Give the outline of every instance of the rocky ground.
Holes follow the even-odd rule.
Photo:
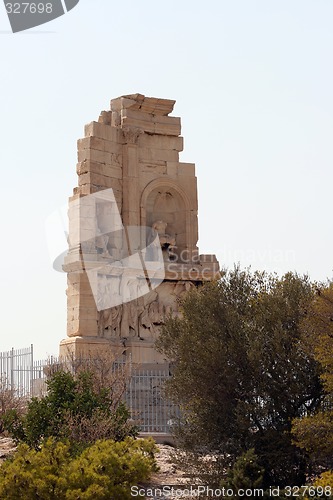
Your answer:
[[[193,477],[191,481],[189,476],[181,470],[179,466],[171,459],[175,451],[173,447],[166,445],[162,445],[158,444],[159,452],[156,456],[157,463],[159,468],[159,471],[153,475],[148,485],[145,486],[147,493],[150,490],[157,491],[158,494],[154,496],[147,496],[146,498],[150,500],[166,499],[170,500],[187,499],[192,499],[197,497],[188,495],[188,483],[194,484]],[[164,496],[159,494],[159,490],[163,490],[166,485],[169,489]],[[172,490],[175,494],[171,494]]]
[[[7,457],[11,455],[15,450],[15,446],[13,442],[10,438],[0,437],[0,463]]]
[[[172,453],[174,452],[174,448],[170,446],[166,445],[162,445],[158,444],[159,452],[156,456],[157,464],[158,462],[159,472],[153,475],[152,479],[152,483],[157,485],[170,484],[185,484],[187,479],[186,475],[173,463],[172,458]]]

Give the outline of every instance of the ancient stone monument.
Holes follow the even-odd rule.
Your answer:
[[[126,355],[131,353],[133,362],[153,364],[166,362],[154,349],[154,343],[166,316],[178,314],[178,301],[186,291],[206,280],[218,278],[219,267],[215,255],[198,255],[197,187],[194,164],[179,162],[179,152],[183,150],[180,118],[169,116],[176,101],[135,94],[111,100],[111,110],[102,112],[97,122],[92,122],[85,127],[85,138],[78,140],[78,184],[69,205],[69,250],[65,260],[64,270],[68,273],[68,338],[61,342],[60,351],[62,355],[69,349],[76,354],[102,349],[122,348]]]

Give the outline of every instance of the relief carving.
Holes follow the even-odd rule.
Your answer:
[[[154,290],[147,293],[139,298],[118,306],[104,310],[99,312],[99,335],[108,338],[137,338],[143,340],[156,340],[158,333],[166,318],[171,315],[179,315],[179,301],[186,292],[195,286],[191,281],[180,281],[178,282],[164,282]],[[133,279],[133,283],[127,283],[129,286],[129,293],[134,290],[135,284]]]
[[[121,324],[123,306],[119,305],[112,308],[100,311],[99,318],[99,336],[107,338],[119,338],[121,332],[120,328]]]

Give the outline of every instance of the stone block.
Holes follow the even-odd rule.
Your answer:
[[[92,149],[82,149],[78,151],[78,162],[82,162],[88,160],[104,164],[111,164],[111,153],[110,153],[103,151]]]
[[[137,101],[135,98],[131,98],[130,96],[124,96],[111,100],[111,111],[114,111],[119,112],[123,109],[126,109],[127,107],[131,107],[136,105]],[[139,96],[139,94],[136,95]]]
[[[180,118],[171,116],[154,115],[150,113],[143,112],[142,109],[138,110],[128,109],[122,109],[121,112],[121,118],[122,120],[126,118],[136,120],[145,121],[150,123],[161,124],[174,125],[180,127]]]
[[[168,161],[168,171],[174,171],[175,167],[177,170],[177,175],[181,176],[194,177],[195,177],[195,164],[191,163],[177,162],[176,166],[171,163],[174,163],[170,161],[169,163]]]
[[[110,153],[114,155],[118,155],[120,156],[120,160],[119,163],[121,163],[122,149],[122,144],[117,143],[109,141],[105,141],[104,147],[105,145],[105,151]]]
[[[138,148],[139,160],[149,161],[153,162],[156,161],[177,162],[179,158],[179,153],[175,150],[164,150],[148,148]]]
[[[93,172],[88,172],[79,176],[79,186],[87,184],[91,184],[95,186],[98,186],[104,189],[112,188],[116,190],[122,190],[122,180],[114,178],[103,175]]]
[[[79,231],[82,235],[82,231],[85,230],[93,232],[91,233],[93,234],[96,230],[96,218],[94,217],[80,217],[78,221],[77,222],[77,226],[79,229]]]
[[[92,184],[85,184],[74,189],[74,194],[79,193],[84,196],[96,193],[100,191],[101,189],[98,187]]]
[[[67,336],[75,336],[79,335],[83,336],[92,336],[98,337],[97,319],[72,319],[67,322],[69,332]]]
[[[178,175],[177,181],[180,187],[186,192],[189,199],[192,210],[197,210],[198,208],[197,191],[197,181],[196,177],[188,176],[182,176]]]
[[[70,337],[78,335],[79,329],[79,324],[78,320],[74,321],[75,320],[68,319],[67,322],[67,336]]]
[[[120,113],[116,111],[112,111],[111,114],[111,126],[114,127],[118,127],[122,124],[121,123]]]
[[[89,228],[84,228],[80,227],[80,233],[79,231],[80,236],[80,240],[81,242],[88,241],[94,238],[95,238],[96,234],[95,227]]]
[[[156,117],[152,115],[126,109],[122,111],[121,120],[121,124],[123,128],[133,128],[140,129],[146,132],[153,134],[158,134],[174,136],[179,136],[181,132],[181,127],[180,118],[175,117],[161,116]]]
[[[122,344],[116,345],[108,339],[98,337],[88,336],[83,337],[77,335],[61,341],[60,346],[60,357],[67,358],[79,358],[88,359],[89,357],[93,358],[97,356],[97,358],[104,357],[106,353],[110,353],[111,359],[119,359],[124,351],[124,348]]]
[[[94,149],[102,151],[106,150],[105,149],[105,140],[99,137],[93,136],[89,136],[91,137],[86,137],[78,140],[77,144],[78,148],[78,150],[87,149]]]
[[[141,160],[140,163],[139,169],[141,174],[140,177],[144,177],[146,180],[147,176],[144,174],[149,174],[153,176],[153,177],[149,179],[152,180],[158,176],[165,175],[167,172],[167,167],[166,162],[156,162],[152,163],[150,162],[146,162]],[[149,182],[144,182],[142,187],[144,188],[147,183]]]
[[[121,144],[123,142],[123,138],[121,130],[106,124],[93,121],[85,126],[85,136],[87,137],[91,136],[95,136],[106,140],[112,142]]]
[[[78,151],[80,151],[88,149],[92,149],[118,155],[122,156],[122,144],[103,139],[99,137],[94,136],[90,136],[78,140]]]
[[[193,177],[195,176],[195,164],[193,163],[188,163],[180,162],[179,165],[179,175],[183,175]]]
[[[77,306],[79,307],[68,307],[68,315],[67,317],[68,321],[74,321],[74,322],[78,321],[80,329],[82,326],[83,322],[89,322],[90,326],[94,324],[91,322],[97,322],[97,315],[98,313],[96,307],[97,306],[91,307]]]
[[[178,175],[179,166],[179,162],[178,161],[174,162],[169,162],[171,161],[167,162],[167,172],[168,176],[173,177],[171,178],[176,178]]]
[[[74,207],[75,206],[80,206],[83,198],[86,196],[79,193],[78,194],[71,196],[69,199],[70,208]],[[89,206],[94,207],[95,205],[95,200],[92,198],[85,198],[84,203],[85,206]]]
[[[111,125],[112,116],[112,112],[110,111],[102,111],[99,117],[98,121],[99,123],[103,123],[107,125]]]
[[[93,307],[87,307],[80,304],[78,307],[70,308],[68,308],[69,313],[69,317],[70,317],[75,320],[84,321],[97,321],[97,309],[95,304],[93,304]]]
[[[108,165],[96,162],[90,160],[86,160],[77,164],[77,174],[80,175],[88,173],[94,173],[113,178],[118,179],[122,179],[122,175],[123,176],[121,167],[115,164]]]
[[[160,115],[165,116],[172,112],[176,101],[174,100],[157,98],[147,97],[141,94],[133,94],[119,97],[111,100],[111,110],[119,112],[123,109],[129,108],[133,110],[141,110],[145,113],[149,113],[155,115]]]
[[[67,282],[68,286],[72,286],[71,285],[76,287],[84,285],[89,285],[88,275],[84,274],[77,272],[78,273],[71,272],[73,273],[69,273],[67,277]]]
[[[174,150],[179,152],[183,150],[183,137],[179,136],[180,137],[157,135],[153,135],[145,133],[139,136],[138,143],[139,147],[156,149],[165,150],[170,150],[168,151]]]
[[[106,128],[109,126],[102,123],[96,122],[94,121],[90,123],[85,125],[84,129],[84,133],[85,137],[94,136],[104,139],[106,138]]]
[[[70,205],[68,211],[68,217],[70,221],[75,223],[76,220],[78,220],[83,217],[88,217],[95,218],[96,214],[95,205],[87,205],[86,206],[84,202],[78,205]]]

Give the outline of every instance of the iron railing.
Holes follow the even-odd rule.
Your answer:
[[[126,388],[123,397],[131,413],[132,419],[142,432],[149,433],[170,433],[172,425],[179,413],[178,409],[164,394],[165,383],[170,377],[169,373],[165,371],[134,369],[130,368]],[[46,393],[46,381],[49,367],[57,364],[60,360],[52,357],[47,360],[34,360],[34,353],[33,344],[28,348],[0,352],[0,372],[1,388],[15,392],[17,396],[26,398],[39,397]],[[117,363],[114,370],[121,375],[121,363]]]

